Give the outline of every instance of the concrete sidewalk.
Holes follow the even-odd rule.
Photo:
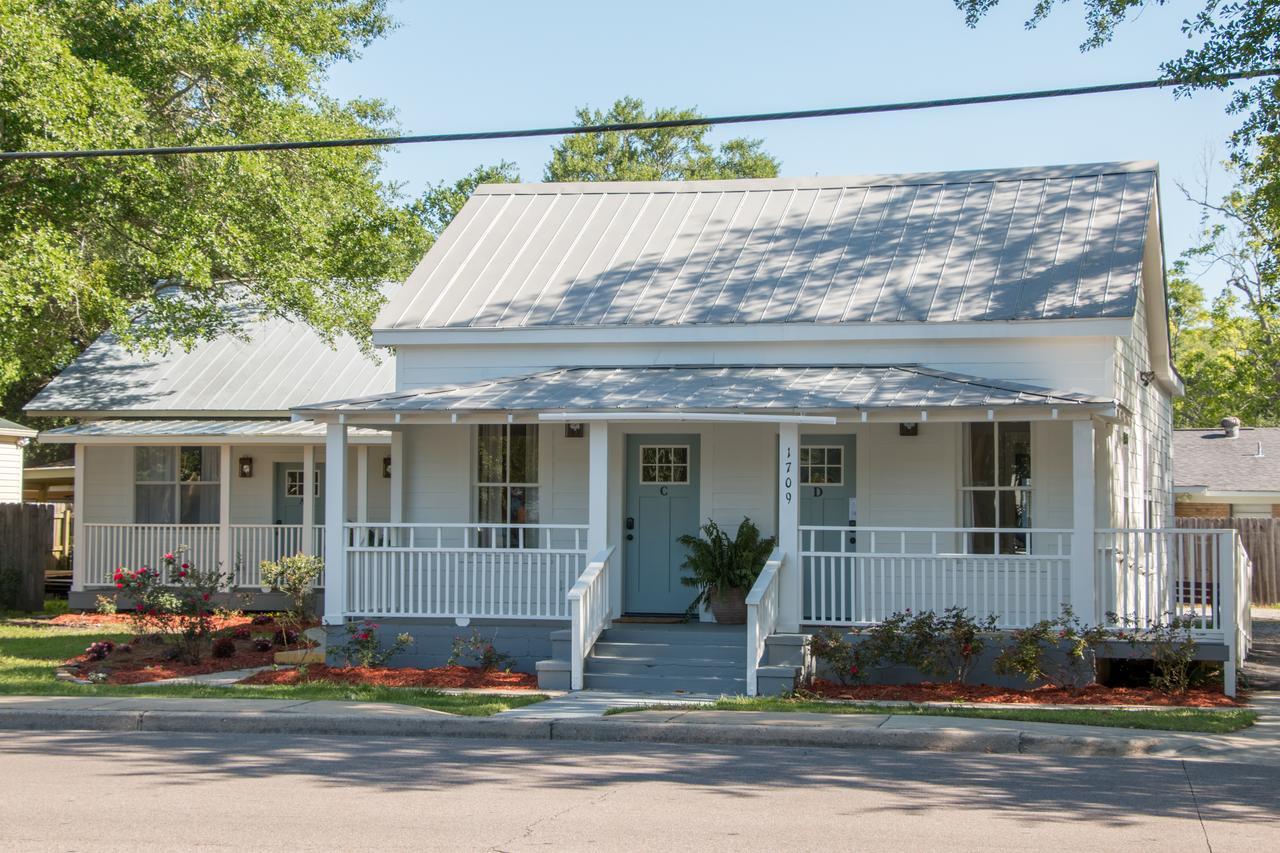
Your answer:
[[[905,715],[891,712],[864,714],[769,713],[696,710],[645,711],[601,717],[606,707],[667,701],[670,697],[632,697],[584,692],[486,718],[462,717],[410,706],[356,702],[255,699],[192,699],[157,697],[0,696],[0,729],[197,732],[350,736],[450,737],[793,747],[870,748],[964,752],[1069,755],[1141,755],[1215,759],[1246,758],[1255,763],[1280,763],[1280,701],[1270,696],[1257,726],[1232,735],[1200,735],[1028,722]],[[701,697],[682,697],[686,703]]]

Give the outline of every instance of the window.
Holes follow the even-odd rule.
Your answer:
[[[839,446],[802,446],[799,451],[800,485],[843,485],[843,448]]]
[[[181,524],[214,524],[219,522],[219,449],[215,447],[136,447],[135,452],[135,523]]]
[[[654,446],[650,445],[640,447],[641,484],[689,484],[689,446]]]
[[[478,426],[476,471],[477,491],[477,521],[486,524],[526,525],[539,523],[538,471],[538,429],[536,425],[486,425]],[[493,540],[482,530],[481,544],[519,546],[521,533],[500,531]],[[536,547],[538,536],[524,534],[525,545]]]
[[[971,527],[1013,529],[1031,527],[1031,432],[1029,422],[990,423],[969,424],[965,463],[963,497],[966,525]],[[1020,554],[1029,552],[1028,536],[1024,533],[1003,532],[998,535],[991,533],[970,533],[970,550],[974,553]]]
[[[299,468],[285,471],[285,497],[300,498],[304,497],[303,483],[304,479],[304,471]],[[320,495],[321,481],[319,470],[315,470],[313,478],[313,496],[317,497]]]

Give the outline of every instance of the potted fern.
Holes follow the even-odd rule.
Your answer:
[[[698,595],[689,606],[688,614],[693,615],[701,606],[708,605],[719,624],[743,624],[746,620],[746,596],[768,560],[776,541],[774,537],[762,538],[758,527],[745,516],[733,538],[711,519],[700,530],[701,536],[685,534],[678,541],[689,551],[683,566],[689,573],[680,579],[684,585],[699,589]]]

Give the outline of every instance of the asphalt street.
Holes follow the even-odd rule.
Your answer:
[[[177,734],[0,731],[0,850],[221,850],[649,850],[675,848],[702,850],[1167,850],[1258,851],[1280,849],[1280,766],[1217,761],[892,752],[888,751],[686,747],[652,745]]]

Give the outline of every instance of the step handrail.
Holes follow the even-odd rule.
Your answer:
[[[598,554],[591,561],[568,592],[568,603],[571,620],[571,673],[570,686],[572,690],[583,690],[585,660],[610,619],[614,561],[611,559],[615,549],[611,545]]]
[[[764,656],[766,642],[769,636],[776,631],[779,609],[780,587],[779,578],[785,562],[785,553],[780,549],[775,549],[746,597],[747,615],[747,654],[746,667],[747,695],[757,696],[759,666]]]

